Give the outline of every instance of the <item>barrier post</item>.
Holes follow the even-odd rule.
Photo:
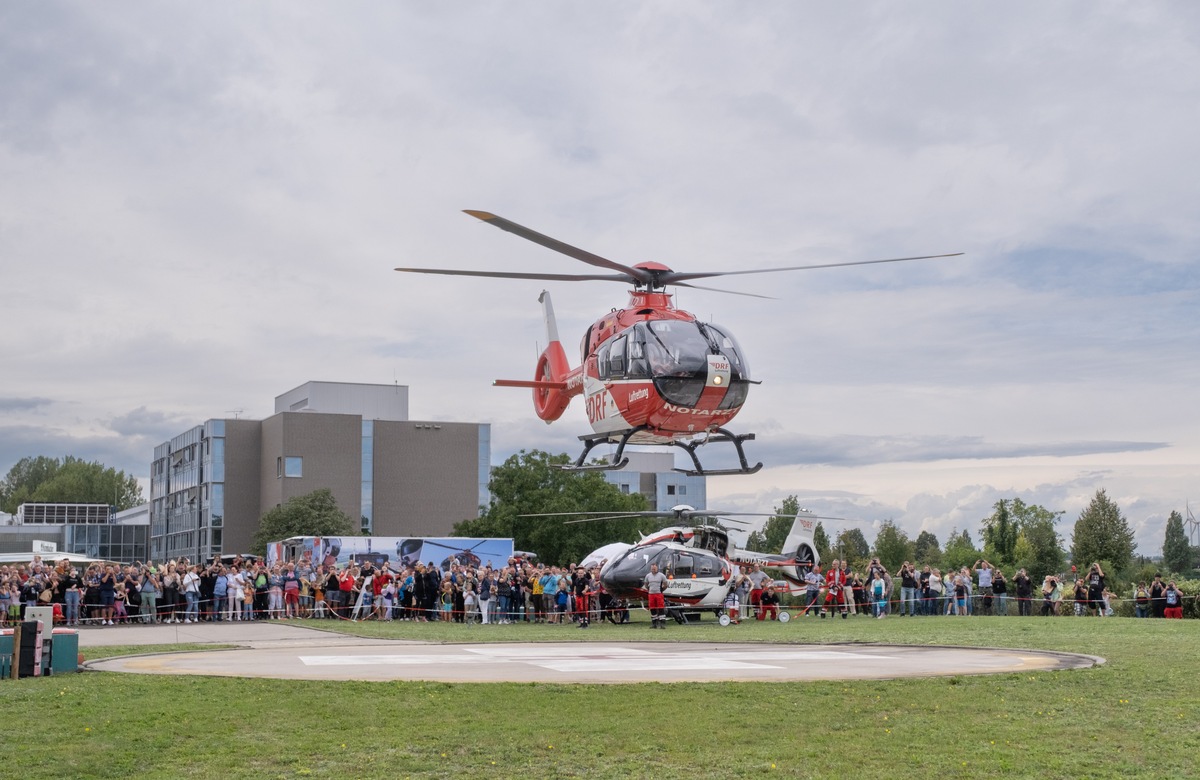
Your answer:
[[[10,676],[11,679],[15,680],[19,679],[19,674],[21,651],[21,637],[22,629],[21,622],[19,621],[14,625],[13,643],[12,662]]]

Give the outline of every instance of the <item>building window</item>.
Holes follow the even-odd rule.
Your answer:
[[[283,476],[290,478],[299,478],[303,476],[303,457],[290,456],[284,458]]]
[[[676,485],[666,485],[666,494],[670,496],[676,495]]]
[[[630,484],[621,484],[620,489],[623,494],[630,494]]]
[[[363,420],[361,431],[361,510],[362,508],[360,531],[369,536],[373,530],[373,420]]]

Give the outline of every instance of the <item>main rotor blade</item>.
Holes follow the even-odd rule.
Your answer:
[[[496,227],[588,264],[621,272],[643,284],[651,283],[652,278],[649,272],[615,262],[565,243],[488,212],[473,210],[463,210],[468,214]]]
[[[672,286],[683,287],[708,291],[713,291],[721,293],[758,298],[762,299],[777,300],[774,296],[768,296],[756,294],[703,286],[691,284],[684,282],[674,282]]]
[[[942,258],[960,256],[965,253],[960,253],[895,258],[875,260],[833,263],[788,267],[733,271],[690,273],[692,272],[668,272],[660,274],[657,281],[660,285],[675,284],[682,281],[723,276],[757,274],[787,271],[808,270],[888,263],[902,262],[916,260]]]
[[[614,274],[609,275],[591,274],[547,274],[512,272],[472,271],[449,269],[409,268],[395,268],[394,271],[417,273],[459,276],[467,276],[491,278],[507,278],[558,281],[617,281],[634,284],[637,280],[629,276]]]

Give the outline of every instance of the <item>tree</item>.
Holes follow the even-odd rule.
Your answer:
[[[480,517],[461,521],[454,526],[453,536],[492,537],[513,537],[515,549],[535,551],[543,562],[560,564],[579,561],[590,552],[606,544],[619,541],[632,543],[638,540],[640,531],[653,530],[653,520],[637,517],[566,524],[567,517],[529,517],[554,513],[629,513],[647,509],[645,499],[641,494],[625,494],[596,471],[571,471],[560,468],[572,462],[566,454],[553,455],[537,450],[527,452],[522,450],[494,469],[489,484],[492,500]]]
[[[776,553],[781,551],[788,535],[800,510],[798,498],[795,494],[784,498],[782,504],[774,508],[774,515],[765,522],[761,530],[752,532],[748,537],[746,545],[748,549],[761,552]]]
[[[1011,513],[1009,501],[1003,499],[995,503],[993,514],[982,521],[982,538],[984,542],[984,557],[994,565],[1006,568],[1011,567],[1015,561],[1014,551],[1019,533],[1018,523]]]
[[[905,560],[911,561],[914,557],[912,544],[903,530],[898,527],[891,518],[882,522],[874,546],[875,555],[880,558],[880,563],[889,571],[893,572],[897,571]]]
[[[1176,511],[1171,511],[1166,526],[1163,547],[1163,562],[1166,569],[1177,574],[1182,574],[1190,572],[1192,565],[1192,558],[1190,544],[1184,528],[1182,515]]]
[[[0,510],[14,514],[20,504],[31,502],[64,503],[94,503],[111,505],[119,511],[130,508],[144,502],[143,494],[136,478],[122,471],[107,467],[97,461],[89,462],[69,455],[61,459],[39,456],[24,458],[11,468],[4,480],[0,482]]]
[[[954,528],[948,538],[942,556],[943,569],[948,572],[957,570],[965,566],[970,568],[981,555],[971,540],[969,532],[965,529],[960,532]]]
[[[818,521],[814,531],[813,543],[818,555],[818,560],[829,560],[831,553],[830,541],[827,533],[823,527],[822,523]]]
[[[1100,489],[1074,525],[1072,549],[1072,561],[1081,570],[1095,562],[1107,561],[1114,570],[1112,574],[1122,571],[1131,563],[1135,546],[1134,535],[1116,503],[1109,499],[1104,489]]]
[[[296,536],[359,536],[358,532],[350,515],[339,508],[331,490],[326,487],[301,496],[294,497],[264,514],[253,537],[251,548],[253,554],[264,555],[268,543]]]
[[[934,566],[939,565],[941,558],[941,550],[936,535],[928,531],[921,531],[914,544],[914,561],[923,564]]]
[[[857,528],[843,530],[836,538],[834,548],[830,553],[841,559],[851,561],[855,568],[861,568],[861,564],[870,556],[870,546],[861,530]]]
[[[1028,576],[1036,582],[1040,582],[1045,575],[1062,573],[1065,567],[1065,555],[1062,545],[1062,541],[1055,526],[1063,512],[1052,512],[1034,504],[1021,522],[1017,545],[1014,550],[1015,568],[1025,568]]]

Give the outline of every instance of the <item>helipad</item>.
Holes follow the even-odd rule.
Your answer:
[[[1042,671],[1088,667],[1104,662],[1096,657],[1035,650],[899,646],[739,644],[689,642],[437,644],[392,642],[384,644],[279,644],[271,647],[122,657],[90,663],[92,669],[147,674],[204,675],[333,680],[483,682],[610,683],[710,681],[794,681],[840,679],[875,679]]]

